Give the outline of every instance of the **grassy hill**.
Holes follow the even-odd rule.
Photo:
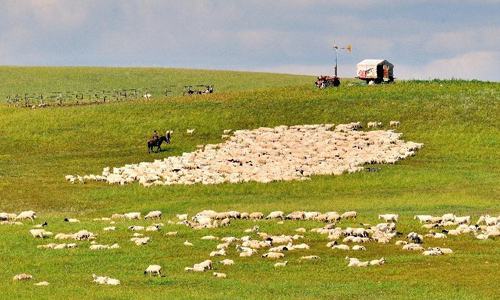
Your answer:
[[[180,213],[193,214],[204,209],[269,212],[273,210],[358,211],[359,220],[341,222],[340,226],[359,226],[360,222],[376,224],[378,213],[399,212],[398,231],[405,233],[412,231],[427,232],[412,218],[416,213],[439,215],[448,212],[477,218],[483,214],[499,215],[500,186],[499,171],[500,84],[474,81],[411,81],[379,86],[348,85],[346,80],[339,88],[317,90],[311,77],[274,74],[174,69],[88,68],[36,68],[0,67],[0,95],[67,90],[111,89],[214,84],[216,93],[208,95],[157,97],[151,99],[81,106],[50,107],[37,110],[0,106],[0,211],[36,210],[40,222],[47,221],[52,232],[73,232],[84,228],[100,234],[99,243],[118,243],[123,247],[115,251],[89,251],[87,242],[82,242],[77,249],[54,250],[36,249],[36,245],[53,242],[53,238],[35,241],[29,234],[29,221],[22,226],[0,226],[0,257],[4,261],[0,274],[0,289],[11,298],[25,297],[50,298],[54,295],[65,298],[130,298],[140,292],[146,299],[168,294],[171,298],[402,298],[495,298],[497,289],[492,283],[499,275],[498,240],[477,241],[473,235],[451,237],[445,242],[430,241],[425,246],[446,246],[455,249],[453,256],[429,257],[402,251],[399,246],[368,243],[366,253],[348,252],[349,256],[371,259],[387,256],[388,263],[380,268],[348,269],[344,253],[325,248],[325,237],[308,232],[304,241],[312,247],[309,251],[286,253],[290,265],[282,270],[273,270],[273,262],[257,257],[240,259],[232,246],[230,257],[238,261],[233,267],[216,267],[229,275],[227,280],[218,280],[207,274],[186,273],[183,269],[207,258],[217,243],[202,243],[200,237],[206,234],[244,236],[243,230],[255,226],[254,222],[234,221],[231,227],[210,231],[193,231],[179,225],[166,225],[162,233],[155,233],[151,244],[139,248],[128,240],[132,235],[126,228],[146,221],[120,221],[116,233],[104,233],[101,228],[111,225],[91,219],[123,212],[161,210],[168,221]],[[391,120],[400,120],[404,140],[424,143],[424,148],[413,157],[393,165],[382,165],[378,173],[364,172],[339,176],[316,176],[306,182],[286,182],[156,187],[146,188],[139,185],[115,186],[95,182],[71,185],[63,179],[66,174],[100,174],[103,168],[154,160],[195,150],[198,144],[219,143],[223,129],[250,129],[283,125],[380,121],[386,125]],[[154,130],[174,130],[172,144],[159,154],[148,154],[145,141]],[[281,226],[275,221],[261,221],[261,231],[277,234],[291,233],[300,226],[309,229],[323,225],[316,222],[287,221]],[[37,279],[52,282],[48,288],[12,282],[12,276],[21,272],[32,273]],[[120,287],[95,286],[92,282],[91,273],[111,275],[123,281]],[[148,264],[161,263],[167,277],[150,278],[141,274]],[[297,262],[301,255],[318,254],[322,259],[312,262]],[[75,225],[62,222],[64,217],[75,217],[83,221]],[[179,230],[179,237],[167,238],[163,232]],[[187,239],[196,244],[188,250],[181,243]],[[196,128],[193,135],[186,134],[187,128]]]

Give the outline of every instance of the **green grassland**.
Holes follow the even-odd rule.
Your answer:
[[[369,243],[365,253],[337,251],[326,248],[327,237],[307,232],[303,241],[312,248],[285,253],[290,265],[275,271],[272,261],[256,256],[243,259],[231,248],[227,257],[236,260],[235,266],[215,265],[216,271],[227,273],[227,280],[214,278],[210,273],[187,273],[183,268],[207,259],[217,242],[199,240],[205,235],[242,237],[244,229],[255,226],[253,221],[235,220],[229,228],[195,231],[183,226],[167,224],[159,233],[148,234],[154,241],[140,248],[128,240],[133,234],[126,228],[131,225],[149,225],[151,221],[117,221],[115,233],[101,231],[109,223],[92,219],[130,211],[163,210],[165,223],[179,213],[193,214],[204,209],[270,212],[276,210],[358,211],[358,220],[341,221],[340,226],[359,226],[360,221],[375,224],[379,213],[400,213],[398,231],[426,233],[412,216],[419,213],[437,215],[448,212],[472,216],[475,221],[482,214],[500,215],[500,103],[500,83],[472,81],[401,81],[391,85],[367,86],[348,79],[338,88],[320,90],[313,86],[314,77],[275,74],[173,69],[109,68],[64,68],[0,67],[0,98],[15,93],[67,90],[113,89],[195,84],[215,84],[215,93],[207,95],[159,97],[152,91],[153,99],[80,106],[49,107],[37,110],[0,105],[0,211],[13,212],[36,210],[39,222],[48,221],[47,231],[74,232],[84,229],[97,233],[101,244],[119,243],[122,249],[90,251],[88,242],[79,242],[79,248],[62,250],[36,249],[37,245],[54,242],[53,238],[34,240],[28,232],[32,224],[27,220],[23,226],[0,226],[0,289],[3,298],[64,299],[191,299],[195,298],[278,299],[330,299],[334,298],[391,299],[496,299],[500,290],[496,284],[500,271],[500,243],[498,239],[478,240],[471,234],[440,240],[426,240],[424,246],[447,246],[455,251],[450,256],[426,257],[419,253],[402,251],[400,246]],[[105,183],[70,184],[63,179],[66,174],[100,174],[103,168],[154,160],[194,151],[197,145],[224,142],[220,137],[224,129],[251,129],[284,125],[381,121],[386,126],[390,120],[400,120],[403,140],[425,143],[415,156],[391,165],[382,165],[379,173],[362,172],[337,176],[314,176],[311,181],[180,186],[144,187],[140,185],[112,186]],[[292,234],[297,227],[309,229],[323,225],[312,221],[286,221],[281,225],[274,221],[260,221],[261,231],[273,234]],[[147,154],[146,140],[154,129],[160,131],[173,130],[172,144],[159,153]],[[379,267],[347,269],[346,255],[368,260],[385,256],[388,263]],[[92,273],[121,279],[121,286],[99,286],[92,282]],[[162,264],[165,276],[160,278],[143,277],[142,271],[150,264]],[[35,282],[12,282],[12,276],[23,272],[35,275]],[[299,262],[301,255],[320,255],[320,260]],[[81,223],[69,224],[62,221],[66,217],[80,218]],[[32,283],[45,280],[52,284],[47,287],[35,287]],[[179,236],[165,237],[166,231],[179,231]],[[181,243],[188,239],[196,245],[189,249]],[[186,133],[187,128],[196,128],[193,136]]]

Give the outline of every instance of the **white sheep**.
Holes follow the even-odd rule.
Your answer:
[[[29,280],[35,278],[32,275],[24,273],[20,273],[22,274],[18,274],[13,277],[13,280],[17,280],[15,281],[22,280]]]
[[[216,272],[213,272],[213,275],[218,278],[225,278],[228,276],[224,273]]]
[[[74,218],[66,218],[65,217],[64,222],[73,223],[79,223],[80,221],[78,219]]]
[[[188,215],[187,213],[185,214],[177,214],[176,217],[177,217],[179,221],[186,221],[188,219]]]
[[[434,218],[430,215],[415,215],[414,218],[415,220],[419,220],[420,223],[426,223],[431,222],[431,219]]]
[[[316,255],[311,255],[307,256],[303,256],[299,259],[302,260],[311,260],[320,259],[320,257]]]
[[[139,212],[132,212],[128,213],[122,214],[124,215],[122,216],[130,220],[132,219],[136,219],[140,220],[141,218],[141,213]]]
[[[367,125],[368,128],[375,128],[380,126],[383,124],[380,122],[368,122]]]
[[[153,274],[157,274],[159,278],[160,276],[161,278],[161,273],[162,267],[159,265],[149,265],[145,271],[144,270],[144,274],[148,274],[149,273],[151,277]]]
[[[282,253],[269,252],[264,254],[260,257],[267,258],[272,258],[274,259],[279,258],[283,258],[285,255]]]
[[[234,264],[234,260],[229,259],[225,259],[221,261],[218,262],[220,263],[227,266],[232,265]]]
[[[392,120],[391,122],[390,120],[389,126],[394,127],[398,127],[400,125],[400,121],[396,121]]]
[[[385,263],[386,262],[386,258],[384,257],[380,258],[382,259],[372,260],[370,261],[370,265],[381,265]]]
[[[266,220],[273,219],[275,219],[279,218],[283,220],[284,218],[284,212],[282,211],[274,211],[270,213],[266,218]]]
[[[397,223],[398,221],[398,214],[379,214],[378,219],[384,219],[386,223],[387,222],[393,222]]]
[[[13,219],[16,220],[23,220],[28,219],[32,221],[36,218],[36,213],[33,211],[24,211],[22,212]]]
[[[159,226],[161,225],[156,224],[154,225],[152,225],[145,228],[146,231],[158,231],[160,230]]]
[[[153,211],[149,212],[145,217],[144,215],[144,219],[161,219],[162,217],[162,212],[160,211]]]
[[[223,248],[218,251],[212,251],[210,254],[211,257],[220,256],[225,256],[226,254],[226,252],[224,248]]]
[[[342,219],[347,219],[351,218],[356,219],[357,217],[357,212],[355,211],[350,211],[343,213],[341,216]]]
[[[142,231],[146,229],[144,228],[146,227],[142,226],[132,225],[134,226],[129,226],[128,229],[130,229],[132,231]]]
[[[205,268],[198,266],[194,266],[196,267],[185,267],[186,272],[187,271],[198,272],[204,272],[205,270]]]
[[[288,261],[283,261],[285,262],[278,262],[274,264],[275,269],[277,267],[284,267],[288,265]]]
[[[191,134],[189,135],[193,134],[195,129],[188,129],[186,130],[187,134]]]
[[[366,247],[365,246],[357,245],[353,245],[351,249],[357,251],[366,251]]]

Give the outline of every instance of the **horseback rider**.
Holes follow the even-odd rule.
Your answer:
[[[158,138],[158,135],[156,130],[155,129],[152,137],[152,139],[155,143],[156,142]]]

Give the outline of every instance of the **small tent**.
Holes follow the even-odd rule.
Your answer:
[[[380,59],[366,59],[357,64],[357,74],[356,78],[367,81],[368,82],[372,81],[375,83],[390,82],[394,81],[393,72],[394,65],[386,60]]]

